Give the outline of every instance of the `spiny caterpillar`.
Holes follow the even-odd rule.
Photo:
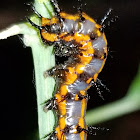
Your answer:
[[[50,1],[54,8],[55,16],[50,19],[45,18],[40,15],[33,6],[34,11],[41,19],[41,26],[39,26],[34,23],[28,18],[28,20],[32,25],[40,30],[40,34],[43,42],[50,45],[54,45],[55,49],[55,55],[62,57],[66,55],[69,59],[62,64],[57,65],[45,73],[46,76],[53,76],[57,79],[59,79],[59,85],[55,94],[53,98],[47,101],[45,105],[44,110],[49,110],[53,109],[57,111],[58,118],[58,124],[55,131],[45,136],[50,140],[87,140],[87,133],[89,133],[88,127],[85,122],[85,117],[88,99],[87,90],[91,87],[93,82],[96,83],[98,75],[101,71],[105,63],[107,56],[107,42],[102,26],[98,25],[95,20],[90,17],[79,8],[79,13],[75,15],[71,15],[64,12],[61,12],[57,3],[55,0],[50,0]]]

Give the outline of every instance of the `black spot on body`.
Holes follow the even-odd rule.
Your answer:
[[[80,93],[78,93],[78,96],[79,100],[88,99],[88,95],[83,95]]]
[[[85,21],[85,19],[82,15],[82,17],[80,17],[80,21],[83,21],[81,22]]]
[[[93,33],[90,34],[90,39],[93,40],[96,38],[96,35]]]
[[[69,69],[65,69],[66,72],[69,72]]]
[[[104,54],[104,59],[108,58],[107,57],[107,54],[105,52]]]
[[[68,134],[71,128],[69,127],[71,126],[66,126],[63,131],[63,133]]]
[[[65,21],[65,18],[60,18],[64,21]]]
[[[91,76],[87,74],[89,73],[84,72],[78,76],[80,80],[81,81],[85,81],[86,82]]]
[[[94,58],[98,58],[97,54],[94,54]]]

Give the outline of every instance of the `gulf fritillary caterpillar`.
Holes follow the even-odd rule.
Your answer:
[[[53,68],[45,72],[45,76],[53,76],[60,79],[58,89],[53,98],[47,101],[46,106],[45,104],[44,110],[56,109],[59,120],[58,121],[58,125],[55,129],[55,131],[45,136],[47,137],[49,136],[48,140],[72,140],[70,139],[77,140],[87,140],[87,133],[89,133],[88,127],[85,122],[85,117],[87,105],[88,98],[87,91],[91,86],[93,81],[95,83],[98,75],[101,71],[105,63],[107,56],[107,41],[104,32],[102,32],[102,26],[98,25],[95,21],[80,9],[79,10],[79,14],[73,15],[68,14],[64,12],[61,12],[57,3],[55,0],[50,0],[54,8],[56,15],[50,19],[45,18],[40,15],[33,6],[34,11],[41,19],[41,26],[35,25],[29,18],[28,20],[32,25],[40,30],[40,34],[44,43],[49,44],[53,44],[55,47],[55,54],[61,56],[68,56],[68,60],[63,64],[57,65]]]

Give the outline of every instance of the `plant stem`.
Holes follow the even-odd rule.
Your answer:
[[[53,131],[54,126],[55,122],[55,117],[52,111],[50,111],[46,113],[43,110],[43,105],[40,104],[44,103],[47,100],[51,98],[52,98],[53,95],[52,94],[54,90],[55,82],[55,80],[54,79],[50,77],[44,78],[43,74],[44,74],[45,71],[51,68],[55,65],[55,58],[52,52],[53,52],[53,46],[44,46],[38,36],[35,37],[37,37],[34,41],[33,45],[31,45],[33,56],[35,71],[36,87],[37,97],[38,115],[39,133],[39,135],[40,139],[46,135],[47,134]],[[36,9],[43,17],[50,18],[53,14],[53,10],[51,4],[50,6],[50,1],[46,0],[35,0],[35,1],[34,5]]]
[[[52,94],[54,89],[55,83],[54,79],[50,77],[46,78],[44,78],[43,74],[45,70],[47,70],[53,66],[54,66],[55,61],[54,56],[55,55],[51,55],[52,49],[54,47],[45,48],[40,45],[37,45],[32,47],[33,58],[34,60],[35,74],[36,84],[37,98],[38,114],[39,132],[40,138],[44,137],[47,134],[53,131],[54,123],[55,125],[55,120],[54,115],[52,111],[50,111],[46,113],[43,110],[43,105],[40,104],[44,102],[44,101],[49,99],[53,96]]]
[[[87,124],[96,124],[106,121],[110,120],[123,115],[130,113],[130,112],[138,110],[138,105],[133,102],[132,102],[128,99],[126,98],[122,98],[124,99],[121,99],[118,101],[102,106],[93,110],[87,112],[86,118]]]

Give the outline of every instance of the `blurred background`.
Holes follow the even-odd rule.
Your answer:
[[[83,0],[82,3],[85,4],[86,2],[86,6],[83,6],[83,11],[95,19],[97,19],[98,24],[102,18],[108,10],[109,8],[113,8],[112,17],[119,16],[119,19],[109,27],[105,29],[106,36],[108,41],[108,45],[109,51],[108,58],[105,66],[99,77],[106,86],[110,89],[111,93],[110,93],[104,89],[100,89],[104,92],[102,94],[106,100],[101,99],[94,88],[91,88],[88,92],[90,96],[90,99],[88,103],[88,109],[92,109],[117,100],[125,96],[132,81],[137,73],[140,60],[140,43],[139,39],[140,27],[140,0]],[[1,109],[0,122],[0,136],[7,140],[9,139],[20,140],[37,140],[36,136],[38,131],[36,95],[34,77],[34,69],[31,49],[25,46],[21,41],[18,36],[8,38],[7,40],[0,40],[0,74],[1,72],[0,80],[1,98],[0,105]],[[97,126],[108,128],[110,129],[110,131],[104,132],[98,132],[96,136],[89,136],[87,140],[99,140],[103,139],[108,140],[139,140],[140,136],[140,113],[139,111],[96,125]],[[24,4],[32,1],[26,0],[20,0],[20,3],[18,0],[6,1],[2,1],[0,5],[0,30],[5,28],[12,24],[21,22],[25,21],[25,16],[28,16],[32,13],[26,10],[29,8]],[[77,0],[72,0],[68,1],[64,0],[58,0],[60,8],[68,13],[77,13],[77,9],[72,6],[77,7]]]

